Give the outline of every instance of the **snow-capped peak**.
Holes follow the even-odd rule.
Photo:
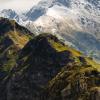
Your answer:
[[[18,23],[19,21],[19,16],[14,10],[10,9],[3,9],[0,13],[0,17],[8,18],[11,19],[15,19]]]

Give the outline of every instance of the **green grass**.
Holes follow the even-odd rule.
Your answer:
[[[60,43],[56,42],[52,40],[49,40],[50,43],[53,48],[56,49],[57,52],[61,52],[67,50],[67,48],[63,45]]]
[[[61,44],[60,42],[56,42],[53,40],[49,40],[50,43],[53,48],[56,49],[57,52],[61,52],[67,50],[68,50],[75,56],[81,56],[83,54],[78,51],[74,49],[69,47],[66,45]]]
[[[8,62],[4,64],[2,70],[8,73],[10,72],[12,68],[16,65],[16,63],[15,59],[9,59],[11,60],[7,61]]]

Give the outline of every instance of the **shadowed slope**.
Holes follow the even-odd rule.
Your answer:
[[[91,100],[90,98],[92,94],[91,90],[92,91],[98,91],[100,84],[100,78],[99,80],[100,75],[99,71],[100,65],[97,66],[95,62],[94,62],[89,58],[85,57],[79,52],[69,47],[64,44],[54,36],[49,34],[41,34],[28,42],[24,48],[21,51],[17,60],[17,65],[12,71],[12,75],[9,80],[7,85],[8,93],[6,90],[7,100],[77,100],[80,98],[83,100]],[[97,93],[96,96],[98,96]]]

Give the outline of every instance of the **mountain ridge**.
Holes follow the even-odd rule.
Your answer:
[[[100,28],[100,22],[99,18],[100,14],[100,10],[99,8],[100,2],[91,0],[81,0],[83,1],[75,0],[77,1],[71,0],[62,0],[64,1],[56,0],[49,1],[47,0],[43,0],[38,3],[38,4],[34,6],[28,11],[23,14],[18,15],[16,12],[15,16],[19,15],[18,16],[19,21],[14,17],[15,21],[16,20],[22,25],[23,25],[34,33],[38,34],[43,32],[47,32],[56,34],[63,38],[68,44],[68,42],[74,47],[81,51],[85,54],[89,56],[90,56],[91,52],[95,52],[94,53],[92,56],[94,59],[99,60],[100,58],[100,49],[98,49],[100,42],[100,37],[99,32],[100,34],[99,26]],[[80,40],[84,41],[84,37],[83,39],[82,36],[85,37],[86,34],[87,42],[83,42],[83,44]],[[93,44],[96,43],[92,47],[87,45],[87,44],[91,45],[93,43]],[[76,34],[79,34],[80,32],[80,37]],[[10,11],[11,14],[11,10],[7,10]],[[84,46],[84,50],[83,48],[82,46]],[[9,13],[7,14],[9,15]],[[4,17],[6,17],[5,15]],[[9,16],[7,17],[9,18]],[[86,50],[87,48],[87,52]],[[13,14],[13,11],[12,12]],[[92,40],[93,38],[93,41]]]
[[[1,79],[1,78],[7,75],[8,73],[9,75],[9,73],[16,63],[17,54],[24,46],[30,39],[30,37],[34,36],[33,35],[30,31],[16,23],[14,20],[10,20],[6,18],[0,18],[0,69],[2,73],[1,74],[0,81]]]
[[[76,98],[76,100],[80,98],[84,100],[90,100],[92,99],[89,99],[91,94],[92,96],[92,92],[95,93],[96,90],[98,94],[93,94],[95,96],[97,96],[97,100],[98,100],[99,96],[100,76],[100,65],[93,61],[92,59],[85,56],[80,52],[70,47],[57,38],[56,36],[48,33],[42,33],[39,35],[29,39],[23,46],[22,48],[16,52],[15,53],[16,48],[14,48],[10,49],[10,54],[9,56],[9,53],[2,56],[3,57],[7,56],[7,61],[14,59],[13,64],[10,64],[6,62],[3,58],[0,58],[2,63],[5,63],[6,66],[3,65],[3,69],[1,69],[0,70],[0,76],[1,74],[0,81],[0,95],[1,93],[0,98],[2,100],[52,100],[64,100],[68,99],[69,100],[73,99],[72,100]],[[0,24],[3,28],[6,24],[7,29],[5,33],[6,34],[8,34],[9,28],[13,31],[14,31],[10,26],[10,25],[14,26],[16,22],[14,20],[13,24],[8,24],[9,20],[8,20],[4,18],[0,20],[5,20],[8,22]],[[20,28],[16,27],[19,31],[19,33],[28,37],[27,34],[29,35],[30,34],[26,31],[27,29],[22,27],[19,25]],[[2,40],[1,42],[0,40],[0,47],[1,45],[6,45],[6,44],[2,44]],[[68,89],[70,89],[67,91],[67,87],[68,83],[70,85]],[[82,81],[81,78],[77,77],[81,76],[84,77]],[[87,88],[85,88],[80,86],[86,85]],[[77,92],[78,94],[80,90],[81,95],[77,95]],[[11,52],[11,50],[15,51],[13,56],[13,52]],[[89,80],[87,82],[86,80],[87,76]],[[91,87],[91,91],[87,86]],[[70,95],[66,94],[66,90]],[[76,85],[78,81],[79,85]],[[76,84],[73,83],[73,79],[74,81]],[[3,32],[1,29],[1,33]],[[1,52],[0,57],[2,54]],[[1,67],[2,68],[2,65],[0,65]],[[70,91],[75,90],[72,92]],[[88,93],[88,94],[85,93],[89,92]],[[10,42],[13,43],[15,42]],[[13,33],[14,36],[14,32]],[[71,98],[70,97],[71,94]]]

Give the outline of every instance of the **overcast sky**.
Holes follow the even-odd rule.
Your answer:
[[[13,9],[19,12],[28,10],[29,9],[40,1],[41,0],[0,0],[0,10],[5,9]]]

